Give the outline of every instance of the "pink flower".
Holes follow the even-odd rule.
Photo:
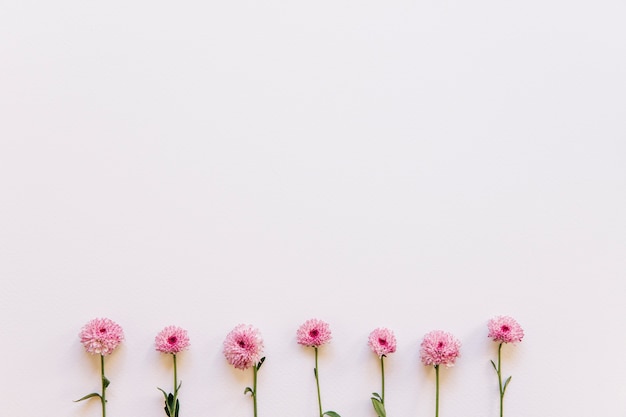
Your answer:
[[[123,330],[118,324],[107,318],[96,318],[84,325],[79,334],[80,339],[87,352],[91,354],[99,354],[103,356],[109,355],[121,342],[124,338]]]
[[[176,354],[188,348],[190,344],[188,334],[186,330],[180,327],[174,326],[167,326],[160,332],[159,332],[155,338],[155,346],[157,351],[164,353]]]
[[[311,347],[318,347],[330,341],[332,337],[329,324],[319,319],[309,319],[298,328],[297,333],[297,342],[299,344]]]
[[[508,343],[521,342],[524,335],[524,331],[516,320],[507,316],[497,316],[489,320],[488,325],[489,332],[488,336],[497,342]]]
[[[459,357],[460,341],[451,334],[440,330],[435,330],[426,334],[421,344],[420,353],[421,359],[424,365],[438,365],[443,364],[448,367],[453,366],[457,357]]]
[[[223,352],[228,362],[238,369],[246,369],[259,362],[264,346],[259,330],[249,325],[239,324],[228,334],[223,344]]]
[[[371,349],[380,357],[387,355],[396,351],[396,339],[393,332],[386,328],[377,328],[370,333],[368,340],[368,344]]]

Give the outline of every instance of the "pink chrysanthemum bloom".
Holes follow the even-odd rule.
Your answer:
[[[457,357],[460,355],[460,341],[451,334],[440,330],[435,330],[426,334],[421,344],[420,355],[422,361],[424,365],[438,365],[442,364],[449,367],[453,366]]]
[[[123,330],[117,323],[107,318],[96,318],[84,325],[79,334],[80,339],[86,350],[91,354],[98,354],[104,356],[109,355],[121,342],[124,338]]]
[[[491,319],[487,324],[487,328],[489,329],[489,333],[488,337],[492,338],[494,342],[509,343],[521,342],[524,337],[524,331],[517,321],[513,318],[508,316],[498,316]]]
[[[259,362],[264,346],[264,344],[259,330],[250,325],[239,324],[229,333],[223,343],[223,352],[228,362],[238,369],[246,369]]]
[[[396,351],[396,339],[394,333],[390,330],[386,328],[377,328],[371,332],[368,339],[368,344],[371,349],[380,357],[387,355]]]
[[[187,331],[179,326],[166,326],[161,332],[159,332],[155,338],[155,346],[157,351],[164,353],[176,354],[188,348],[190,343]]]
[[[297,341],[299,344],[311,347],[318,347],[330,341],[332,337],[331,331],[328,323],[318,319],[309,319],[298,328],[297,333]]]

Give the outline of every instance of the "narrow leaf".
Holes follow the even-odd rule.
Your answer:
[[[110,381],[105,377],[104,378],[104,386],[105,388],[109,386],[110,385]]]
[[[164,391],[160,390],[164,393],[165,397],[165,405],[164,409],[168,417],[176,417],[173,415],[174,407],[174,397],[172,393],[170,393],[166,395]]]
[[[386,417],[386,411],[384,405],[381,401],[376,398],[371,398],[373,406],[378,416],[379,417]]]
[[[177,398],[176,402],[175,417],[178,417],[179,415],[180,404],[178,399]]]
[[[261,367],[264,361],[265,361],[265,357],[262,357],[259,361],[256,368],[257,370],[258,371]]]
[[[498,371],[497,367],[493,360],[491,360],[491,361],[492,366],[493,364],[493,368],[494,368],[497,373]]]
[[[339,414],[333,411],[328,411],[324,413],[323,414],[323,415],[327,415],[331,417],[342,417]]]
[[[506,380],[503,386],[502,394],[503,396],[505,392],[508,385],[511,380],[512,377],[510,375]]]
[[[372,395],[377,398],[377,399],[382,400],[382,399],[381,395],[377,394],[379,393],[373,392]]]
[[[167,400],[167,398],[168,394],[162,389],[157,387],[157,389],[161,391],[163,393],[165,400],[166,402]]]
[[[244,391],[244,395],[248,393],[250,393],[251,395],[255,395],[254,394],[253,390],[249,387],[246,387]]]
[[[77,400],[74,400],[74,402],[78,402],[81,401],[94,397],[100,397],[101,399],[101,395],[98,393],[94,392],[84,396]]]

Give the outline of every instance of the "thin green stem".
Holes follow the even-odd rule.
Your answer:
[[[436,374],[436,398],[435,413],[435,417],[438,417],[439,409],[439,365],[434,365],[435,370]]]
[[[503,417],[503,404],[504,392],[502,383],[501,368],[501,352],[503,343],[502,342],[499,344],[498,351],[498,360],[497,371],[499,384],[500,400],[500,417]]]
[[[174,397],[176,400],[178,393],[178,388],[177,371],[177,367],[176,354],[172,354],[173,360],[174,380]]]
[[[384,367],[384,355],[382,355],[380,359],[381,363],[381,378],[382,382],[381,395],[381,403],[385,404],[384,403],[385,395],[385,386]]]
[[[173,364],[173,379],[174,384],[173,393],[173,400],[170,407],[166,398],[166,405],[168,408],[170,417],[178,417],[177,411],[179,403],[178,398],[178,394],[180,383],[179,385],[177,374],[177,361],[176,354],[172,352]]]
[[[102,390],[101,397],[102,413],[102,417],[106,417],[106,399],[105,394],[107,385],[107,381],[105,376],[104,367],[104,355],[100,355],[101,363],[101,374]]]
[[[323,412],[321,400],[321,396],[319,380],[318,361],[318,347],[314,345],[315,357],[315,374],[317,389],[318,400],[319,410],[319,417],[323,417]]]
[[[253,393],[252,391],[253,403],[254,417],[257,417],[257,379],[258,365],[254,363],[253,370]]]

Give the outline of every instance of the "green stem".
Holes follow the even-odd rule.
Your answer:
[[[500,417],[503,417],[503,404],[504,392],[502,383],[501,368],[501,352],[503,343],[502,342],[499,344],[498,353],[498,360],[497,371],[499,384],[500,400]]]
[[[177,367],[176,354],[172,354],[173,360],[174,380],[174,397],[176,400],[178,393],[178,388],[177,371]]]
[[[321,400],[321,396],[319,380],[318,363],[318,347],[314,345],[315,357],[315,374],[317,389],[318,400],[319,410],[319,417],[323,417],[322,405]]]
[[[253,403],[254,417],[257,417],[257,379],[258,365],[254,363],[253,370],[253,393],[252,391]]]
[[[381,403],[385,404],[384,403],[385,393],[385,386],[384,367],[384,355],[382,355],[380,359],[381,363],[381,378],[382,382],[381,395]]]
[[[101,374],[102,390],[101,397],[102,413],[102,417],[106,417],[106,400],[105,393],[107,384],[105,375],[104,370],[104,355],[100,355],[101,363]]]
[[[178,396],[179,384],[177,374],[177,361],[176,354],[172,352],[173,364],[173,377],[174,381],[173,396],[172,407],[168,406],[168,402],[166,399],[166,405],[168,408],[170,417],[178,417],[177,409],[179,404],[178,400]]]
[[[436,374],[436,400],[435,413],[435,417],[438,417],[439,409],[439,365],[434,365]]]

